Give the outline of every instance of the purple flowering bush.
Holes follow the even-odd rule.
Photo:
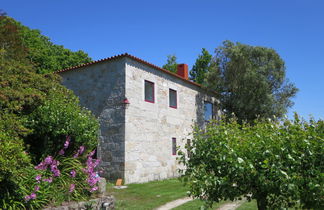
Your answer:
[[[71,138],[67,137],[62,149],[56,156],[48,156],[36,166],[30,166],[21,171],[20,175],[16,177],[17,183],[19,183],[20,204],[21,208],[26,208],[39,209],[49,204],[54,205],[58,205],[65,201],[80,200],[86,200],[94,193],[98,190],[98,186],[99,177],[96,171],[96,167],[99,165],[99,160],[94,158],[94,151],[88,152],[84,146],[80,146],[71,156],[64,156],[65,152],[70,148]]]

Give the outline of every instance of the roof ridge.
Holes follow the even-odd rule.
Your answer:
[[[144,60],[130,54],[126,52],[121,54],[94,61],[82,64],[76,66],[70,67],[54,72],[55,73],[60,73],[83,67],[88,66],[93,64],[102,62],[107,61],[118,59],[122,57],[128,57],[136,61],[144,64],[156,69],[173,76],[178,78],[189,83],[199,87],[203,87],[201,85],[197,83],[186,79],[182,77],[175,73],[169,71],[158,66],[148,62]]]

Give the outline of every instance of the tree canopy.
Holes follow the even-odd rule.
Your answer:
[[[291,98],[295,96],[298,90],[295,86],[286,79],[285,74],[285,66],[284,62],[275,50],[264,47],[255,47],[239,43],[235,43],[226,40],[221,47],[216,48],[215,55],[212,59],[209,70],[205,77],[206,87],[217,92],[221,103],[220,103],[226,114],[230,115],[234,113],[240,121],[245,120],[252,121],[258,117],[262,117],[266,118],[275,116],[282,117],[293,104]]]
[[[166,64],[162,66],[162,68],[170,71],[174,73],[178,72],[177,71],[177,57],[174,55],[168,55],[167,58],[167,62]]]
[[[306,209],[323,209],[324,203],[323,173],[324,167],[323,157],[324,131],[324,122],[311,120],[307,122],[302,120],[296,115],[294,120],[282,120],[258,119],[252,125],[248,123],[239,124],[236,119],[224,120],[208,124],[204,130],[195,130],[191,145],[187,145],[190,155],[189,159],[184,151],[182,152],[181,161],[185,166],[183,179],[188,182],[190,195],[205,200],[209,204],[223,200],[235,200],[245,196],[249,201],[256,198],[259,210],[270,209],[279,209],[297,206]]]
[[[73,52],[62,47],[53,44],[36,30],[31,30],[1,12],[0,17],[0,132],[0,208],[8,209],[8,206],[16,209],[36,204],[32,202],[26,203],[25,199],[26,187],[30,188],[30,183],[35,181],[35,170],[31,163],[37,163],[43,157],[47,155],[57,155],[57,149],[62,146],[67,136],[72,139],[69,149],[65,154],[70,154],[76,151],[81,145],[85,147],[85,151],[93,150],[97,144],[99,123],[90,112],[80,107],[78,99],[73,92],[60,85],[60,76],[51,72],[72,65],[76,65],[89,60],[86,54]],[[38,208],[50,201],[45,199],[32,208]],[[24,183],[18,177],[25,177]],[[58,197],[62,197],[63,193],[59,192]],[[50,193],[44,193],[50,197]]]
[[[205,79],[207,71],[208,72],[212,57],[212,55],[204,48],[203,48],[201,53],[198,57],[190,72],[190,78],[191,80],[200,84],[204,84],[203,83]]]
[[[15,30],[19,33],[19,38],[21,39],[21,43],[28,52],[26,57],[35,67],[37,73],[48,73],[52,72],[69,67],[89,62],[92,60],[85,52],[81,50],[74,52],[70,50],[65,48],[61,45],[57,45],[52,43],[49,38],[41,34],[39,30],[35,29],[31,29],[10,17],[2,15],[1,22],[0,24],[3,28],[6,23],[10,22],[11,31],[15,26]],[[5,27],[9,27],[8,23]],[[8,33],[7,36],[11,36]]]

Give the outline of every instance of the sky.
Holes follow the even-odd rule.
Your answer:
[[[23,24],[33,29],[39,29],[43,35],[50,37],[51,41],[72,50],[82,50],[88,53],[91,58],[97,60],[126,52],[156,65],[161,66],[166,63],[167,55],[173,54],[177,56],[178,63],[186,63],[191,68],[203,47],[213,54],[215,49],[225,40],[256,46],[262,46],[275,49],[286,63],[286,77],[300,89],[293,101],[296,103],[289,111],[288,115],[290,118],[295,111],[307,120],[311,114],[316,119],[324,119],[324,0],[136,0],[125,0],[121,1],[101,0],[1,0],[0,9]]]

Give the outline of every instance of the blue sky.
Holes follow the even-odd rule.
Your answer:
[[[154,64],[161,66],[166,62],[166,55],[175,54],[178,58],[178,62],[187,64],[191,67],[203,47],[212,52],[225,40],[229,40],[257,46],[265,46],[275,49],[286,62],[287,78],[297,86],[300,90],[294,99],[295,105],[289,110],[289,117],[294,110],[307,119],[311,113],[316,119],[324,117],[324,0],[196,0],[126,0],[122,1],[102,0],[57,0],[53,1],[45,0],[2,0],[0,8],[19,21],[31,28],[38,29],[55,43],[73,50],[84,50],[95,60],[127,52]]]

